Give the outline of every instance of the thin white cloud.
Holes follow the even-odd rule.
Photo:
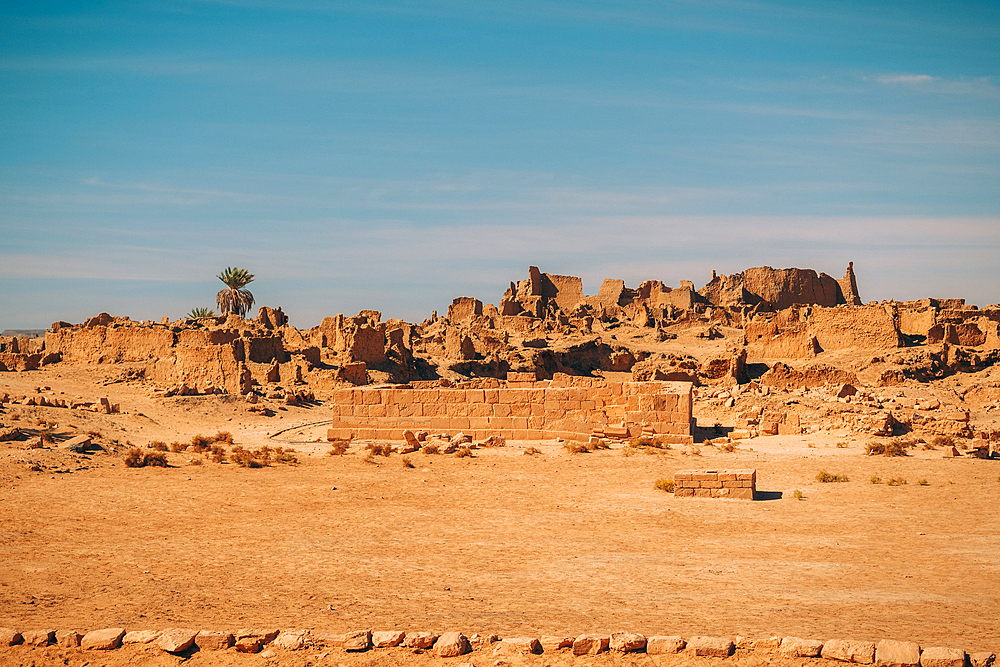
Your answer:
[[[894,75],[884,75],[876,77],[875,81],[886,84],[918,84],[940,80],[936,77],[927,75],[909,74],[896,74]]]

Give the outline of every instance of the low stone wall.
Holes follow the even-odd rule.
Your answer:
[[[756,469],[735,469],[733,470],[685,470],[676,472],[674,476],[674,496],[679,497],[706,497],[713,498],[754,499],[756,478]]]
[[[497,388],[362,388],[334,390],[331,397],[333,419],[328,434],[329,439],[401,440],[403,429],[455,433],[460,431],[476,439],[497,435],[514,440],[542,440],[549,439],[586,440],[594,433],[604,434],[606,427],[617,426],[625,429],[630,437],[651,436],[673,444],[693,443],[691,432],[692,384],[684,382],[615,382],[581,377],[563,376],[558,379],[534,382],[522,378],[499,384]]]

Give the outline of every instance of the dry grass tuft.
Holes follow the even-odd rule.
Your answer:
[[[899,477],[894,477],[886,482],[887,486],[897,486],[906,485],[907,481],[903,478]]]
[[[880,484],[882,483],[882,479],[878,476],[874,475],[870,477],[869,482],[874,485],[875,484]]]
[[[949,435],[938,435],[932,439],[929,448],[940,447],[953,447],[956,443],[954,438]],[[928,448],[926,444],[924,448]]]
[[[816,475],[816,480],[822,483],[849,482],[849,478],[845,475],[833,474],[828,473],[825,471],[821,471]]]
[[[906,456],[905,448],[913,446],[913,442],[894,440],[887,443],[875,442],[869,442],[866,446],[866,455],[871,456],[879,455],[889,457],[895,457]]]
[[[439,454],[440,452],[439,447],[435,444],[427,444],[422,447],[421,452],[428,455]]]
[[[654,488],[670,493],[674,493],[674,481],[671,479],[657,479],[654,485]]]
[[[415,468],[415,466],[411,461],[409,458],[404,456],[403,458],[402,456],[402,464],[404,468]]]
[[[154,450],[164,452],[169,450],[167,444],[161,441],[152,441],[146,446],[149,448]]]
[[[923,478],[918,481],[918,485],[923,486],[929,486],[929,481],[925,478]]]
[[[174,441],[170,445],[170,452],[178,453],[186,450],[190,446],[187,444]]]
[[[564,449],[570,454],[586,453],[590,451],[589,446],[585,443],[569,441],[563,444]]]
[[[457,458],[461,458],[472,457],[473,453],[470,447],[466,446],[461,446],[455,451],[454,456]]]
[[[537,455],[542,453],[541,450],[533,446],[530,446],[523,450],[523,454],[531,456]]]
[[[374,456],[376,455],[388,457],[396,450],[391,444],[385,443],[376,443],[372,442],[365,446],[365,450],[369,451]]]
[[[351,439],[335,439],[331,441],[330,440],[331,448],[327,455],[334,456],[340,456],[346,453],[350,445]]]
[[[804,495],[802,491],[798,489],[797,489],[793,491],[793,497],[798,500],[802,500],[804,499]]]
[[[126,467],[134,468],[143,467],[167,467],[168,463],[165,453],[156,451],[147,453],[139,448],[132,448],[127,453],[124,459],[124,463]]]

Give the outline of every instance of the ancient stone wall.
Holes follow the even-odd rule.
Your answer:
[[[755,492],[756,471],[752,469],[741,469],[737,470],[684,470],[676,472],[674,476],[674,497],[692,497],[727,498],[753,500]]]
[[[475,389],[457,388],[360,388],[335,390],[331,397],[333,420],[328,435],[332,438],[401,440],[403,429],[456,433],[461,431],[475,438],[498,435],[517,440],[562,438],[582,441],[605,426],[623,424],[632,437],[651,432],[671,443],[691,443],[691,384],[680,382],[615,382],[589,378],[560,375],[558,379],[532,382],[519,377],[517,382],[502,383],[498,388]]]

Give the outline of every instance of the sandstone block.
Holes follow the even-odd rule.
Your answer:
[[[574,637],[555,636],[545,635],[540,638],[539,642],[542,648],[543,652],[554,652],[564,648],[572,648],[574,641]]]
[[[875,664],[879,667],[918,667],[920,659],[920,648],[916,643],[912,642],[889,640],[882,640],[876,645]]]
[[[969,655],[970,667],[992,667],[995,660],[995,654],[991,652],[977,652]]]
[[[536,654],[542,651],[541,644],[537,638],[522,637],[520,638],[505,638],[499,641],[495,646],[493,652],[493,656],[505,655],[528,654]]]
[[[646,647],[647,639],[644,635],[636,633],[624,632],[613,632],[609,638],[609,649],[620,652],[632,652],[639,651]]]
[[[469,641],[461,632],[455,631],[443,633],[434,644],[433,649],[437,656],[443,658],[456,657],[467,653],[470,649]]]
[[[582,634],[575,639],[573,645],[573,654],[578,656],[581,655],[594,655],[602,652],[608,649],[610,641],[610,637],[606,635],[594,634]]]
[[[0,628],[0,646],[10,646],[20,644],[22,641],[22,634],[14,629],[6,628]]]
[[[727,638],[715,637],[697,636],[691,638],[686,647],[690,649],[698,656],[720,657],[725,658],[732,654],[734,647],[733,641]]]
[[[376,631],[371,634],[371,643],[374,648],[380,648],[395,647],[402,643],[406,633],[399,631]]]
[[[819,656],[824,644],[817,640],[799,638],[797,637],[788,636],[781,639],[779,650],[781,654],[791,657],[815,657]]]
[[[273,641],[275,646],[289,650],[297,650],[305,647],[309,642],[310,636],[309,630],[297,629],[286,629],[281,631]],[[367,648],[368,636],[366,633],[365,638]]]
[[[870,664],[874,662],[875,650],[874,642],[837,639],[831,639],[824,643],[821,655],[824,659],[836,660],[861,664]]]
[[[254,638],[260,639],[262,644],[267,644],[275,640],[281,630],[268,628],[262,629],[258,628],[252,629],[248,629],[244,628],[237,631],[234,636],[237,640],[241,639]]]
[[[62,630],[55,633],[55,640],[58,646],[65,648],[75,648],[80,646],[81,640],[83,635],[73,630]]]
[[[249,636],[237,638],[234,644],[234,647],[237,652],[254,654],[259,653],[262,649],[264,644],[262,639],[258,637]]]
[[[432,648],[438,637],[436,634],[429,632],[406,632],[402,645],[407,648],[427,649]]]
[[[233,645],[234,641],[233,634],[228,632],[214,631],[200,631],[195,640],[196,645],[202,650],[221,650],[226,649]]]
[[[152,630],[138,630],[127,632],[122,639],[122,644],[147,644],[156,640],[160,635],[160,631]]]
[[[940,647],[927,647],[921,652],[920,659],[920,663],[921,667],[964,667],[966,656],[964,650],[960,649]]]
[[[159,637],[155,641],[156,645],[164,651],[170,653],[180,653],[194,646],[198,631],[189,629],[173,628],[162,630]]]
[[[651,636],[647,638],[646,649],[647,654],[652,655],[670,654],[677,653],[685,648],[686,644],[685,640],[679,636]]]
[[[85,634],[81,641],[81,647],[85,649],[104,650],[111,650],[119,647],[122,639],[126,633],[124,629],[120,628],[109,628],[107,629],[95,630]]]
[[[39,647],[47,646],[54,641],[55,630],[33,630],[21,632],[23,645]]]

